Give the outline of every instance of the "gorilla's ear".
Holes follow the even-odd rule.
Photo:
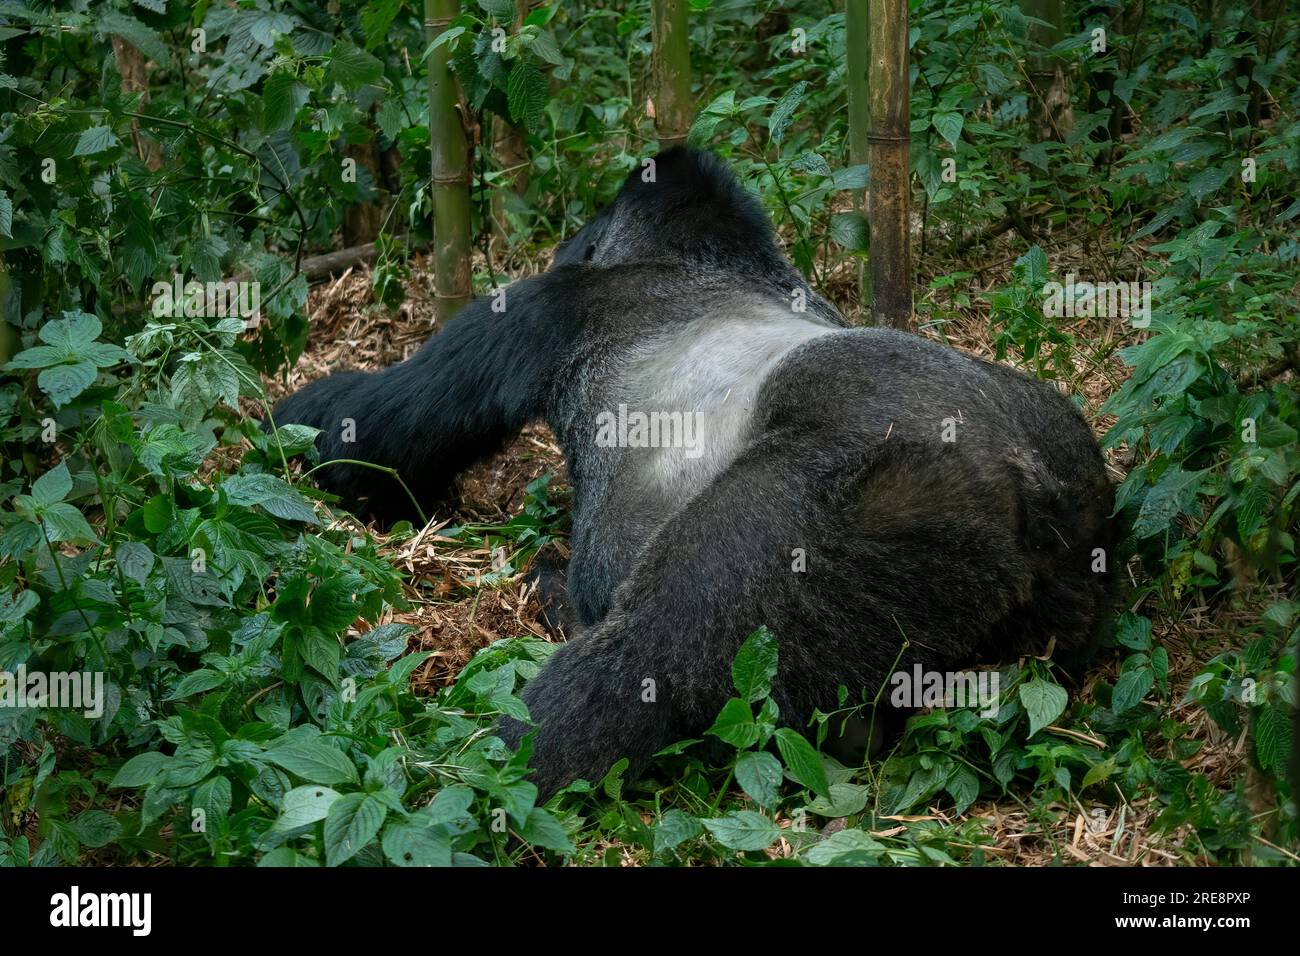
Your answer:
[[[557,247],[552,262],[551,267],[589,262],[595,258],[601,242],[608,228],[612,212],[612,207],[606,207],[596,217],[586,224],[576,233]]]

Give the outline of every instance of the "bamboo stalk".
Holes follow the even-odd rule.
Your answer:
[[[1061,140],[1074,124],[1064,63],[1060,57],[1045,50],[1035,50],[1028,59],[1028,72],[1038,110],[1038,140]],[[1028,30],[1029,41],[1041,47],[1050,48],[1064,38],[1064,0],[1021,0],[1023,14],[1044,21],[1046,25],[1030,24]]]
[[[652,61],[654,118],[656,133],[661,149],[682,144],[686,141],[692,121],[690,56],[689,50],[688,0],[652,0],[652,30],[653,52]]]
[[[868,75],[869,67],[868,0],[846,0],[846,82],[848,113],[850,164],[856,166],[869,163],[870,108]],[[860,302],[863,309],[867,308],[871,300],[870,272],[860,259],[857,264]],[[866,215],[867,190],[858,191],[854,204]]]
[[[445,44],[430,54],[428,64],[430,145],[434,240],[433,245],[435,299],[438,321],[446,321],[472,298],[470,257],[472,244],[470,189],[471,177],[468,147],[461,115],[458,90],[452,69],[450,46]],[[459,0],[424,0],[426,34],[430,43],[440,35],[459,11]]]
[[[908,0],[875,0],[869,7],[869,39],[870,61],[868,82],[871,123],[868,215],[871,231],[870,260],[872,317],[874,324],[909,330],[914,329],[909,218],[910,171],[909,166],[910,134],[908,50]]]

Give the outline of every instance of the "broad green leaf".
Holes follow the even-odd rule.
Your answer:
[[[760,627],[746,638],[734,660],[732,668],[733,684],[742,700],[751,703],[761,700],[770,693],[771,683],[777,672],[778,649],[776,640],[765,627]]]
[[[959,113],[949,112],[935,114],[932,119],[934,127],[947,142],[955,148],[960,138],[965,118]]]
[[[1037,677],[1019,685],[1018,691],[1019,699],[1030,719],[1030,737],[1054,722],[1064,711],[1068,702],[1068,693],[1058,685]]]
[[[319,741],[305,741],[287,744],[269,751],[264,755],[265,759],[306,780],[319,784],[360,783],[356,767],[346,755],[334,747]]]
[[[699,821],[678,809],[670,809],[665,813],[655,830],[654,843],[654,852],[656,856],[674,849],[682,843],[697,836],[703,829]]]
[[[338,866],[350,859],[370,842],[378,833],[387,815],[388,810],[383,801],[373,794],[353,793],[341,797],[331,804],[325,820],[324,835],[327,865]]]
[[[749,704],[738,698],[731,698],[727,703],[707,733],[717,737],[737,748],[742,749],[755,745],[760,737],[760,729],[756,724]]]
[[[257,505],[276,517],[312,524],[319,524],[315,513],[305,499],[288,483],[272,475],[261,473],[231,476],[220,485],[231,503],[247,506]]]
[[[790,728],[779,728],[775,733],[777,747],[787,773],[799,783],[824,796],[830,796],[830,787],[820,755],[804,737]]]
[[[147,751],[131,758],[122,766],[114,777],[110,785],[115,788],[142,787],[153,783],[173,759],[157,751]]]
[[[451,839],[442,827],[415,821],[390,821],[383,834],[381,844],[387,858],[396,866],[419,867],[446,867],[451,865]]]
[[[741,810],[732,812],[719,819],[703,820],[703,824],[723,846],[733,850],[744,851],[759,851],[767,848],[781,836],[781,831],[769,818],[753,811]]]
[[[66,463],[62,461],[56,467],[46,472],[33,483],[31,491],[31,496],[37,505],[42,507],[63,501],[72,490],[73,482]]]
[[[104,126],[96,126],[83,131],[78,140],[73,155],[77,156],[94,155],[105,151],[119,144],[119,140],[111,128]]]
[[[340,798],[340,794],[331,788],[319,785],[310,785],[293,788],[284,796],[280,814],[273,827],[274,832],[287,832],[325,819],[332,804]]]
[[[884,856],[886,848],[859,828],[845,828],[809,848],[801,857],[808,863],[817,866],[873,866]]]
[[[779,788],[783,778],[781,764],[773,755],[765,751],[754,751],[741,754],[736,763],[735,774],[737,782],[748,796],[761,806],[771,808],[777,803]]]
[[[1123,673],[1117,681],[1112,693],[1112,711],[1117,714],[1125,713],[1141,701],[1152,688],[1154,681],[1154,673],[1150,665],[1142,664]]]
[[[285,832],[309,825],[328,816],[330,808],[339,797],[339,792],[318,784],[305,787],[295,787],[286,793],[273,830],[277,832]]]

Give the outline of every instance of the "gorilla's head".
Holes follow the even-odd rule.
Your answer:
[[[726,164],[712,153],[687,147],[678,147],[663,152],[630,173],[615,200],[557,249],[553,265],[587,262],[600,266],[646,260],[676,260],[703,267],[721,266],[747,273],[779,268],[786,264],[776,244],[772,226],[760,204],[739,182]]]

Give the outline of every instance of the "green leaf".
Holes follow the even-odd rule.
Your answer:
[[[273,826],[274,832],[287,832],[325,819],[331,806],[341,795],[331,788],[318,785],[309,785],[294,788],[284,795],[280,814]]]
[[[948,112],[944,113],[936,113],[932,119],[934,127],[947,142],[955,148],[960,138],[964,123],[964,117],[959,113]]]
[[[1152,688],[1154,681],[1154,673],[1150,665],[1142,664],[1123,673],[1117,681],[1112,693],[1111,709],[1116,714],[1122,714],[1140,702]]]
[[[1266,704],[1254,712],[1252,723],[1252,734],[1257,759],[1261,768],[1266,771],[1280,773],[1286,766],[1292,750],[1292,721],[1281,708],[1271,704]]]
[[[1147,618],[1125,611],[1119,618],[1116,624],[1116,637],[1118,642],[1124,646],[1137,650],[1145,651],[1150,649],[1152,634],[1152,622]]]
[[[148,751],[134,756],[122,766],[112,780],[110,788],[134,788],[147,786],[155,781],[171,761],[170,757],[155,751]]]
[[[97,26],[101,32],[122,37],[151,59],[164,66],[170,64],[171,50],[163,41],[157,32],[140,21],[112,9],[100,13]]]
[[[66,357],[63,351],[47,345],[33,347],[19,352],[4,368],[9,369],[37,369],[50,367],[62,363]]]
[[[144,584],[155,563],[155,556],[149,547],[142,543],[134,541],[124,541],[117,545],[115,552],[115,557],[117,565],[125,577],[140,584]]]
[[[226,479],[220,486],[231,503],[246,506],[257,505],[276,517],[312,524],[320,523],[311,507],[294,488],[284,481],[272,475],[262,473],[238,475]]]
[[[66,463],[62,461],[55,467],[46,472],[33,483],[31,490],[31,495],[38,507],[44,507],[64,500],[71,491],[73,486],[73,482]]]
[[[866,218],[859,211],[835,213],[831,218],[829,232],[831,239],[848,251],[861,252],[869,249],[869,228]]]
[[[330,55],[329,68],[330,79],[342,86],[345,90],[352,92],[367,84],[377,83],[383,73],[383,63],[378,58],[356,46],[338,43]]]
[[[760,739],[760,730],[754,720],[750,705],[738,698],[731,698],[725,705],[712,726],[707,732],[740,749],[753,746]]]
[[[773,755],[765,751],[754,751],[741,754],[735,765],[735,775],[737,782],[748,796],[761,806],[770,808],[776,804],[779,794],[779,788],[783,778],[781,764]]]
[[[654,842],[654,855],[656,856],[674,849],[682,843],[697,836],[703,829],[699,821],[678,809],[669,809],[663,816],[659,824],[655,829]]]
[[[42,516],[45,532],[51,542],[66,541],[92,542],[99,540],[79,510],[74,506],[65,502],[59,502],[42,509]]]
[[[73,153],[74,156],[94,155],[105,151],[119,144],[119,140],[111,128],[104,126],[96,126],[83,131],[79,138]]]
[[[396,15],[402,7],[404,0],[370,0],[362,10],[361,19],[362,30],[366,39],[366,48],[370,49],[385,41],[390,27]]]
[[[801,857],[808,863],[815,866],[864,866],[875,865],[884,854],[886,848],[862,830],[855,828],[845,828],[809,848]]]
[[[1039,678],[1020,684],[1018,691],[1019,698],[1030,720],[1030,733],[1031,737],[1044,727],[1053,723],[1064,711],[1068,702],[1068,693],[1058,685]]]
[[[515,122],[524,125],[529,131],[536,132],[540,130],[544,119],[548,88],[544,76],[533,63],[520,59],[512,68],[507,81],[508,107],[512,118]]]
[[[804,737],[790,728],[779,728],[775,733],[776,744],[787,773],[799,783],[824,796],[830,796],[830,787],[820,755]]]
[[[775,145],[780,146],[791,123],[807,88],[807,82],[801,80],[789,89],[776,104],[768,121],[770,139]]]
[[[299,109],[307,102],[309,90],[292,74],[285,72],[275,74],[265,81],[263,88],[263,128],[265,132],[273,132],[290,128]]]
[[[735,658],[732,668],[733,684],[742,700],[751,703],[758,701],[770,694],[771,683],[777,672],[778,649],[776,640],[765,627],[760,627],[746,638]]]
[[[519,830],[519,835],[531,844],[562,853],[572,853],[575,849],[563,827],[555,817],[546,810],[534,807],[530,811],[524,824]]]
[[[122,827],[114,817],[105,811],[96,809],[88,809],[81,813],[68,824],[82,846],[93,849],[105,846],[117,840],[122,835]]]
[[[74,364],[64,364],[45,369],[38,374],[38,386],[48,395],[57,407],[61,407],[69,403],[93,383],[97,375],[96,366],[90,362],[78,362]]]
[[[384,831],[381,844],[387,858],[396,866],[419,867],[447,867],[451,865],[451,839],[442,827],[413,820],[409,822],[399,821],[390,822]]]
[[[723,846],[733,850],[744,851],[759,851],[765,849],[781,837],[781,832],[774,822],[757,812],[746,810],[732,811],[720,819],[702,820],[703,824]]]
[[[265,759],[310,782],[324,784],[359,783],[359,777],[355,766],[347,756],[337,749],[325,743],[313,740],[287,744],[271,750],[264,755]]]
[[[1188,507],[1209,469],[1185,472],[1179,465],[1171,465],[1146,495],[1133,526],[1133,535],[1139,539],[1148,537],[1164,532],[1181,511]]]
[[[515,17],[515,6],[512,0],[478,0],[478,6],[502,25],[512,25]]]
[[[350,859],[370,842],[378,833],[387,815],[388,809],[382,800],[373,794],[353,793],[341,797],[331,804],[324,824],[324,836],[327,865],[338,866]]]
[[[207,668],[200,668],[185,675],[165,699],[170,701],[183,699],[219,686],[225,682],[225,677],[220,672]]]

